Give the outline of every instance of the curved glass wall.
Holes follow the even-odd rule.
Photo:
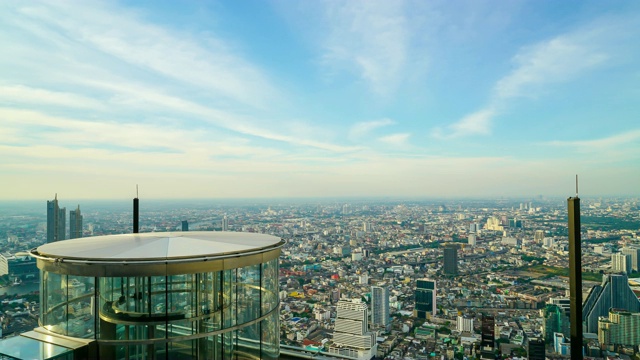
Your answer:
[[[42,271],[41,311],[41,325],[55,333],[75,337],[97,339],[101,357],[119,359],[172,359],[176,358],[193,359],[277,359],[279,354],[278,285],[278,258],[264,263],[226,270],[189,274],[135,277],[87,277],[57,274],[49,271]]]

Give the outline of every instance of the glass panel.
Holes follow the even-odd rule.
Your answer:
[[[278,259],[274,259],[263,264],[262,273],[262,314],[266,314],[278,305]]]
[[[238,269],[238,308],[237,312],[238,318],[238,324],[242,324],[250,321],[259,318],[261,309],[260,304],[261,293],[260,288],[260,277],[261,265],[259,264],[254,265]]]
[[[236,325],[236,308],[237,296],[236,269],[224,270],[224,282],[222,286],[223,290],[223,314],[224,328],[227,328]]]
[[[231,332],[224,333],[222,334],[224,338],[224,358],[225,360],[230,359],[236,359],[236,354],[235,354],[237,338],[237,331],[229,331]]]
[[[94,336],[95,323],[94,308],[94,296],[95,286],[93,277],[72,276],[68,276],[67,286],[69,302],[68,309],[68,335],[71,336],[85,338],[90,338]]]
[[[259,359],[261,354],[260,333],[261,323],[255,323],[255,324],[244,327],[238,330],[238,343],[237,348],[238,358]]]
[[[278,325],[278,320],[279,314],[277,311],[269,315],[266,319],[262,321],[261,334],[262,338],[261,343],[262,344],[261,359],[271,359],[275,360],[279,358],[279,341],[280,329]]]
[[[46,272],[43,280],[45,289],[44,302],[42,305],[43,309],[43,324],[49,330],[59,334],[66,335],[67,333],[67,299],[66,276],[50,272]]]
[[[168,358],[173,360],[174,359],[197,359],[197,353],[196,340],[185,340],[187,341],[173,342],[168,343]]]

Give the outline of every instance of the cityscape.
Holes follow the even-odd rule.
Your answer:
[[[130,0],[90,1],[4,0],[0,2],[0,272],[0,360],[315,359],[319,360],[616,359],[640,360],[640,48],[640,0],[550,0],[241,0]]]
[[[214,201],[141,201],[139,233],[183,232],[254,233],[273,235],[286,241],[279,259],[278,293],[281,357],[311,354],[317,358],[369,359],[498,358],[568,358],[570,346],[567,216],[565,200],[536,197],[527,199],[469,200],[423,200],[419,201],[368,199],[342,201],[300,200],[243,200],[227,204]],[[582,291],[586,358],[601,358],[613,356],[632,358],[638,355],[640,340],[640,275],[637,262],[640,249],[640,205],[638,197],[585,199],[582,208]],[[22,207],[4,207],[1,214],[2,252],[0,267],[2,274],[3,337],[12,337],[37,327],[40,310],[40,272],[27,250],[73,237],[93,237],[133,232],[132,212],[128,202],[82,201],[78,205],[56,196],[45,204],[24,203]],[[67,218],[65,208],[72,208]]]

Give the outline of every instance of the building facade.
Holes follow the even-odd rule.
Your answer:
[[[621,253],[627,255],[631,256],[631,271],[636,272],[640,271],[639,265],[640,255],[640,248],[638,247],[626,247],[621,249]]]
[[[611,257],[611,268],[613,272],[620,273],[627,273],[627,274],[631,273],[632,267],[632,260],[631,255],[627,255],[623,253],[614,253]]]
[[[76,340],[86,342],[86,358],[123,359],[227,359],[279,359],[279,333],[278,260],[284,241],[274,236],[233,232],[176,232],[115,235],[83,238],[46,244],[30,251],[42,272],[41,291],[41,327],[33,331],[56,341]]]
[[[427,319],[428,316],[435,315],[437,310],[436,303],[436,293],[437,295],[436,280],[424,279],[416,279],[415,300],[414,316],[421,319]]]
[[[66,231],[66,208],[60,209],[58,204],[57,193],[54,199],[55,200],[47,201],[47,243],[50,243],[66,239],[65,233]]]
[[[606,317],[609,313],[609,309],[613,308],[631,312],[640,312],[640,301],[629,286],[627,274],[604,274],[602,285],[597,285],[593,287],[583,304],[583,314],[584,332],[596,334],[598,331],[598,321],[599,317]]]
[[[77,209],[69,211],[69,239],[80,238],[83,236],[83,217],[81,213],[79,205],[78,205]]]
[[[389,290],[385,283],[371,287],[371,320],[372,326],[388,330],[391,322],[389,304]]]
[[[337,303],[337,313],[334,330],[333,343],[329,347],[329,353],[338,354],[351,357],[360,360],[368,360],[375,356],[377,351],[375,333],[368,330],[368,324],[368,306],[363,302],[342,300]]]
[[[457,247],[452,246],[448,246],[444,248],[444,259],[443,270],[444,274],[449,275],[457,275],[458,271]]]
[[[607,348],[612,351],[617,351],[617,346],[637,346],[640,342],[640,312],[630,312],[622,310],[610,309],[608,318],[600,317],[598,324],[598,341]]]

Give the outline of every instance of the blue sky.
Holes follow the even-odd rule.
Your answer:
[[[127,198],[140,183],[142,197],[185,198],[388,196],[411,197],[572,195],[574,174],[580,174],[582,195],[640,195],[640,1],[282,1],[227,1],[45,2],[3,1],[0,5],[0,145],[1,199],[49,199],[57,192],[61,198]]]

